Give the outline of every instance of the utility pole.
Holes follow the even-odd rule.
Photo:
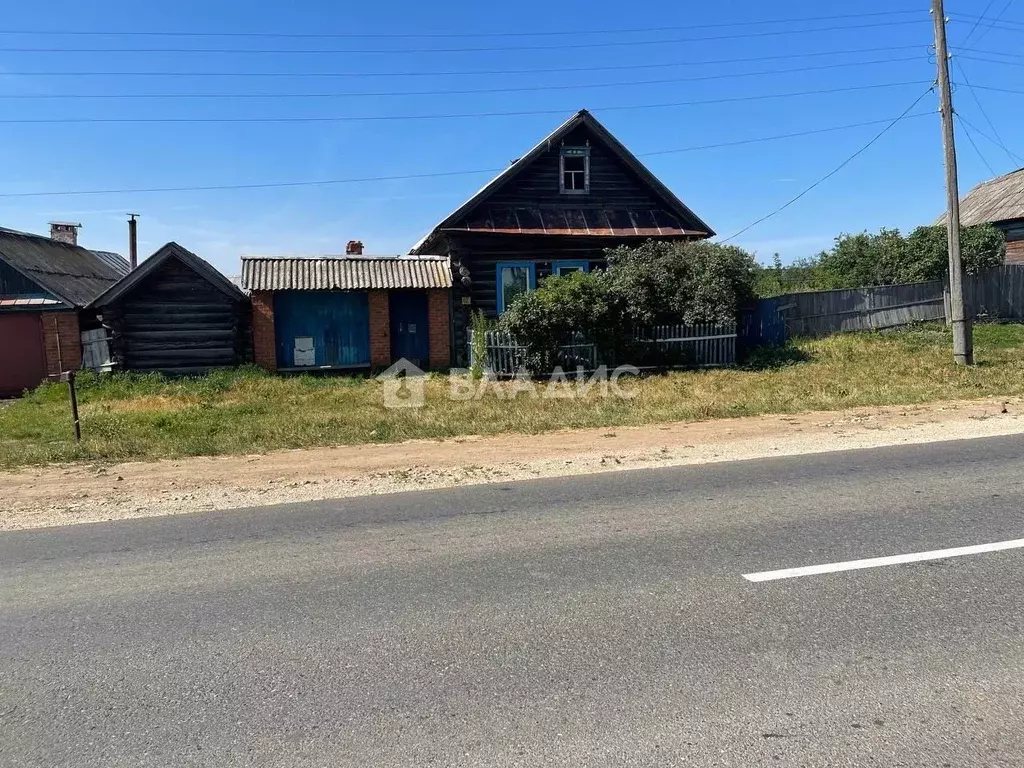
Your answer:
[[[963,288],[963,273],[960,248],[960,224],[957,169],[954,134],[953,111],[949,75],[949,62],[946,37],[946,20],[944,13],[943,0],[932,0],[932,12],[933,19],[943,137],[947,199],[947,222],[949,265],[950,311],[953,334],[953,354],[956,365],[974,365],[972,320],[965,308]]]

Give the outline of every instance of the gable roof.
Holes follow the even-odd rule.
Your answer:
[[[244,288],[251,291],[307,290],[433,289],[444,289],[453,287],[449,257],[433,256],[388,256],[257,257],[248,255],[242,259],[242,283]]]
[[[129,270],[122,258],[123,268],[111,257],[117,254],[100,255],[83,247],[55,240],[44,236],[0,228],[0,258],[13,269],[70,307],[84,307],[96,296],[118,281]]]
[[[987,180],[975,186],[960,202],[960,218],[962,226],[971,226],[979,224],[1019,219],[1024,219],[1024,167],[1008,174]],[[944,224],[947,216],[944,214],[936,220],[935,224]]]
[[[100,307],[110,304],[123,296],[152,274],[169,259],[176,258],[204,278],[212,285],[233,299],[240,301],[246,300],[245,294],[225,276],[207,262],[173,241],[164,245],[148,258],[136,269],[130,272],[119,281],[94,299],[89,306]]]
[[[566,211],[562,220],[553,222],[551,227],[538,215],[539,223],[530,222],[524,227],[518,216],[510,228],[489,226],[490,231],[504,231],[528,234],[548,234],[555,231],[573,234],[624,234],[615,229],[628,229],[631,235],[647,235],[668,234],[664,229],[676,229],[675,233],[706,237],[713,237],[716,233],[690,209],[591,114],[586,110],[580,110],[538,143],[531,150],[511,164],[437,225],[409,251],[414,254],[422,252],[439,231],[453,227],[477,206],[523,171],[555,144],[580,126],[584,126],[663,200],[669,212],[680,220],[671,225],[666,221],[645,221],[652,212],[643,211],[639,225],[633,212],[616,212],[626,216],[623,227],[616,227],[612,216],[599,217],[595,222],[587,221],[592,211]]]

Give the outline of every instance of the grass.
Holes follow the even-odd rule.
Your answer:
[[[243,453],[327,445],[392,442],[410,438],[445,438],[468,434],[537,433],[562,428],[606,427],[888,404],[904,404],[999,395],[1024,395],[1024,325],[985,325],[975,328],[976,368],[956,368],[951,361],[951,334],[943,327],[926,326],[897,333],[839,335],[819,340],[801,340],[781,349],[760,351],[743,368],[682,372],[625,381],[621,387],[633,395],[631,399],[602,395],[598,387],[576,399],[544,399],[490,389],[479,399],[451,401],[447,377],[433,376],[427,380],[427,405],[419,409],[385,409],[381,382],[358,377],[271,376],[253,368],[217,372],[205,377],[170,381],[157,376],[120,375],[104,377],[84,374],[78,380],[83,441],[79,446],[72,442],[66,384],[49,384],[0,410],[0,468],[78,460],[110,461]]]

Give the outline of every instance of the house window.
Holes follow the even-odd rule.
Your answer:
[[[589,272],[589,262],[582,260],[573,260],[571,261],[556,261],[552,263],[552,275],[567,275],[576,272]]]
[[[511,263],[498,263],[497,268],[497,307],[499,314],[509,307],[516,296],[536,288],[535,268],[533,262],[513,262]]]
[[[589,160],[590,147],[570,147],[562,146],[560,153],[560,192],[564,194],[585,194],[589,192],[590,169]]]

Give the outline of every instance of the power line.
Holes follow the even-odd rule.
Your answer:
[[[914,108],[935,88],[932,86],[911,103],[900,116],[892,120],[876,135],[858,150],[848,157],[831,171],[816,181],[778,208],[754,221],[720,242],[725,243],[734,239],[758,225],[782,212],[843,169],[851,162],[874,144],[891,129],[905,118],[909,117]]]
[[[999,175],[985,157],[978,146],[966,124],[960,118],[958,114],[954,115],[960,122],[964,130],[964,134],[985,166],[986,166],[993,177]]]
[[[743,63],[867,53],[890,52],[902,50],[927,50],[925,45],[907,45],[824,51],[726,59],[713,59],[619,65],[607,65],[517,69],[433,71],[426,70],[388,72],[221,72],[199,71],[133,72],[115,71],[4,71],[3,75],[50,77],[264,77],[310,78],[317,77],[333,78],[479,76],[617,71]]]
[[[619,47],[629,47],[754,38],[901,26],[921,23],[924,19],[908,20],[790,30],[771,30],[723,35],[652,40],[614,41],[549,45],[532,45],[443,48],[347,49],[284,49],[224,48],[76,48],[58,47],[38,48],[10,47],[0,48],[0,52],[35,53],[97,53],[224,54],[322,55],[327,54],[385,54],[392,55],[420,53],[424,54],[543,50],[553,51]]]
[[[982,13],[977,19],[965,38],[964,37],[963,45],[967,44],[977,29],[980,22],[988,13],[995,1],[996,0],[989,0]]]
[[[0,198],[13,198],[118,194],[130,194],[238,190],[292,187],[324,186],[384,181],[410,180],[430,178],[499,173],[503,168],[357,178],[258,183],[149,188],[138,188],[44,192],[0,193]],[[891,118],[826,127],[770,136],[638,153],[641,158],[740,146],[846,130],[892,122]],[[931,111],[900,116],[905,119],[929,116]]]
[[[0,34],[13,35],[78,36],[98,37],[102,36],[135,37],[182,37],[205,38],[215,37],[238,38],[297,39],[450,39],[490,37],[502,38],[602,34],[623,34],[753,26],[792,23],[805,23],[875,17],[887,17],[912,14],[921,15],[921,9],[871,12],[822,16],[755,20],[693,25],[684,25],[641,28],[548,30],[523,32],[496,31],[492,32],[483,31],[466,33],[436,32],[394,33],[306,33],[221,31],[215,32],[193,31],[137,30],[26,30],[8,29],[0,30]]]
[[[997,27],[999,22],[1014,0],[1008,0],[1002,8],[991,21],[990,23],[981,25],[983,28],[975,42],[980,43],[983,38],[994,28],[1006,29],[1006,27]]]
[[[1005,149],[996,139],[986,133],[961,115],[957,116],[964,124],[968,126],[977,134],[988,140],[995,145]],[[1007,150],[1012,158],[1016,161],[1024,165],[1024,158],[1011,151]]]
[[[102,94],[64,93],[56,94],[0,94],[0,100],[101,99],[233,99],[260,98],[289,99],[391,97],[457,95],[576,90],[678,83],[790,74],[814,71],[923,60],[921,56],[912,56],[856,62],[846,62],[775,70],[628,81],[561,85],[521,86],[472,89],[451,89],[424,91],[344,92],[312,93],[148,93]]]
[[[1003,141],[1002,138],[981,102],[976,92],[972,86],[967,76],[966,72],[956,57],[953,57],[953,62],[962,76],[970,94],[978,107],[982,115],[1005,152],[1012,159],[1012,154]]]
[[[312,116],[255,117],[172,117],[168,118],[152,117],[72,117],[50,118],[0,118],[0,124],[102,124],[125,123],[147,124],[154,123],[224,123],[228,124],[251,123],[298,123],[375,122],[402,120],[410,121],[544,115],[565,113],[565,109],[535,109],[525,110],[443,114]],[[897,82],[759,95],[688,101],[632,105],[610,105],[593,108],[596,111],[622,111],[710,105],[859,91],[923,84],[928,81],[905,81]]]

